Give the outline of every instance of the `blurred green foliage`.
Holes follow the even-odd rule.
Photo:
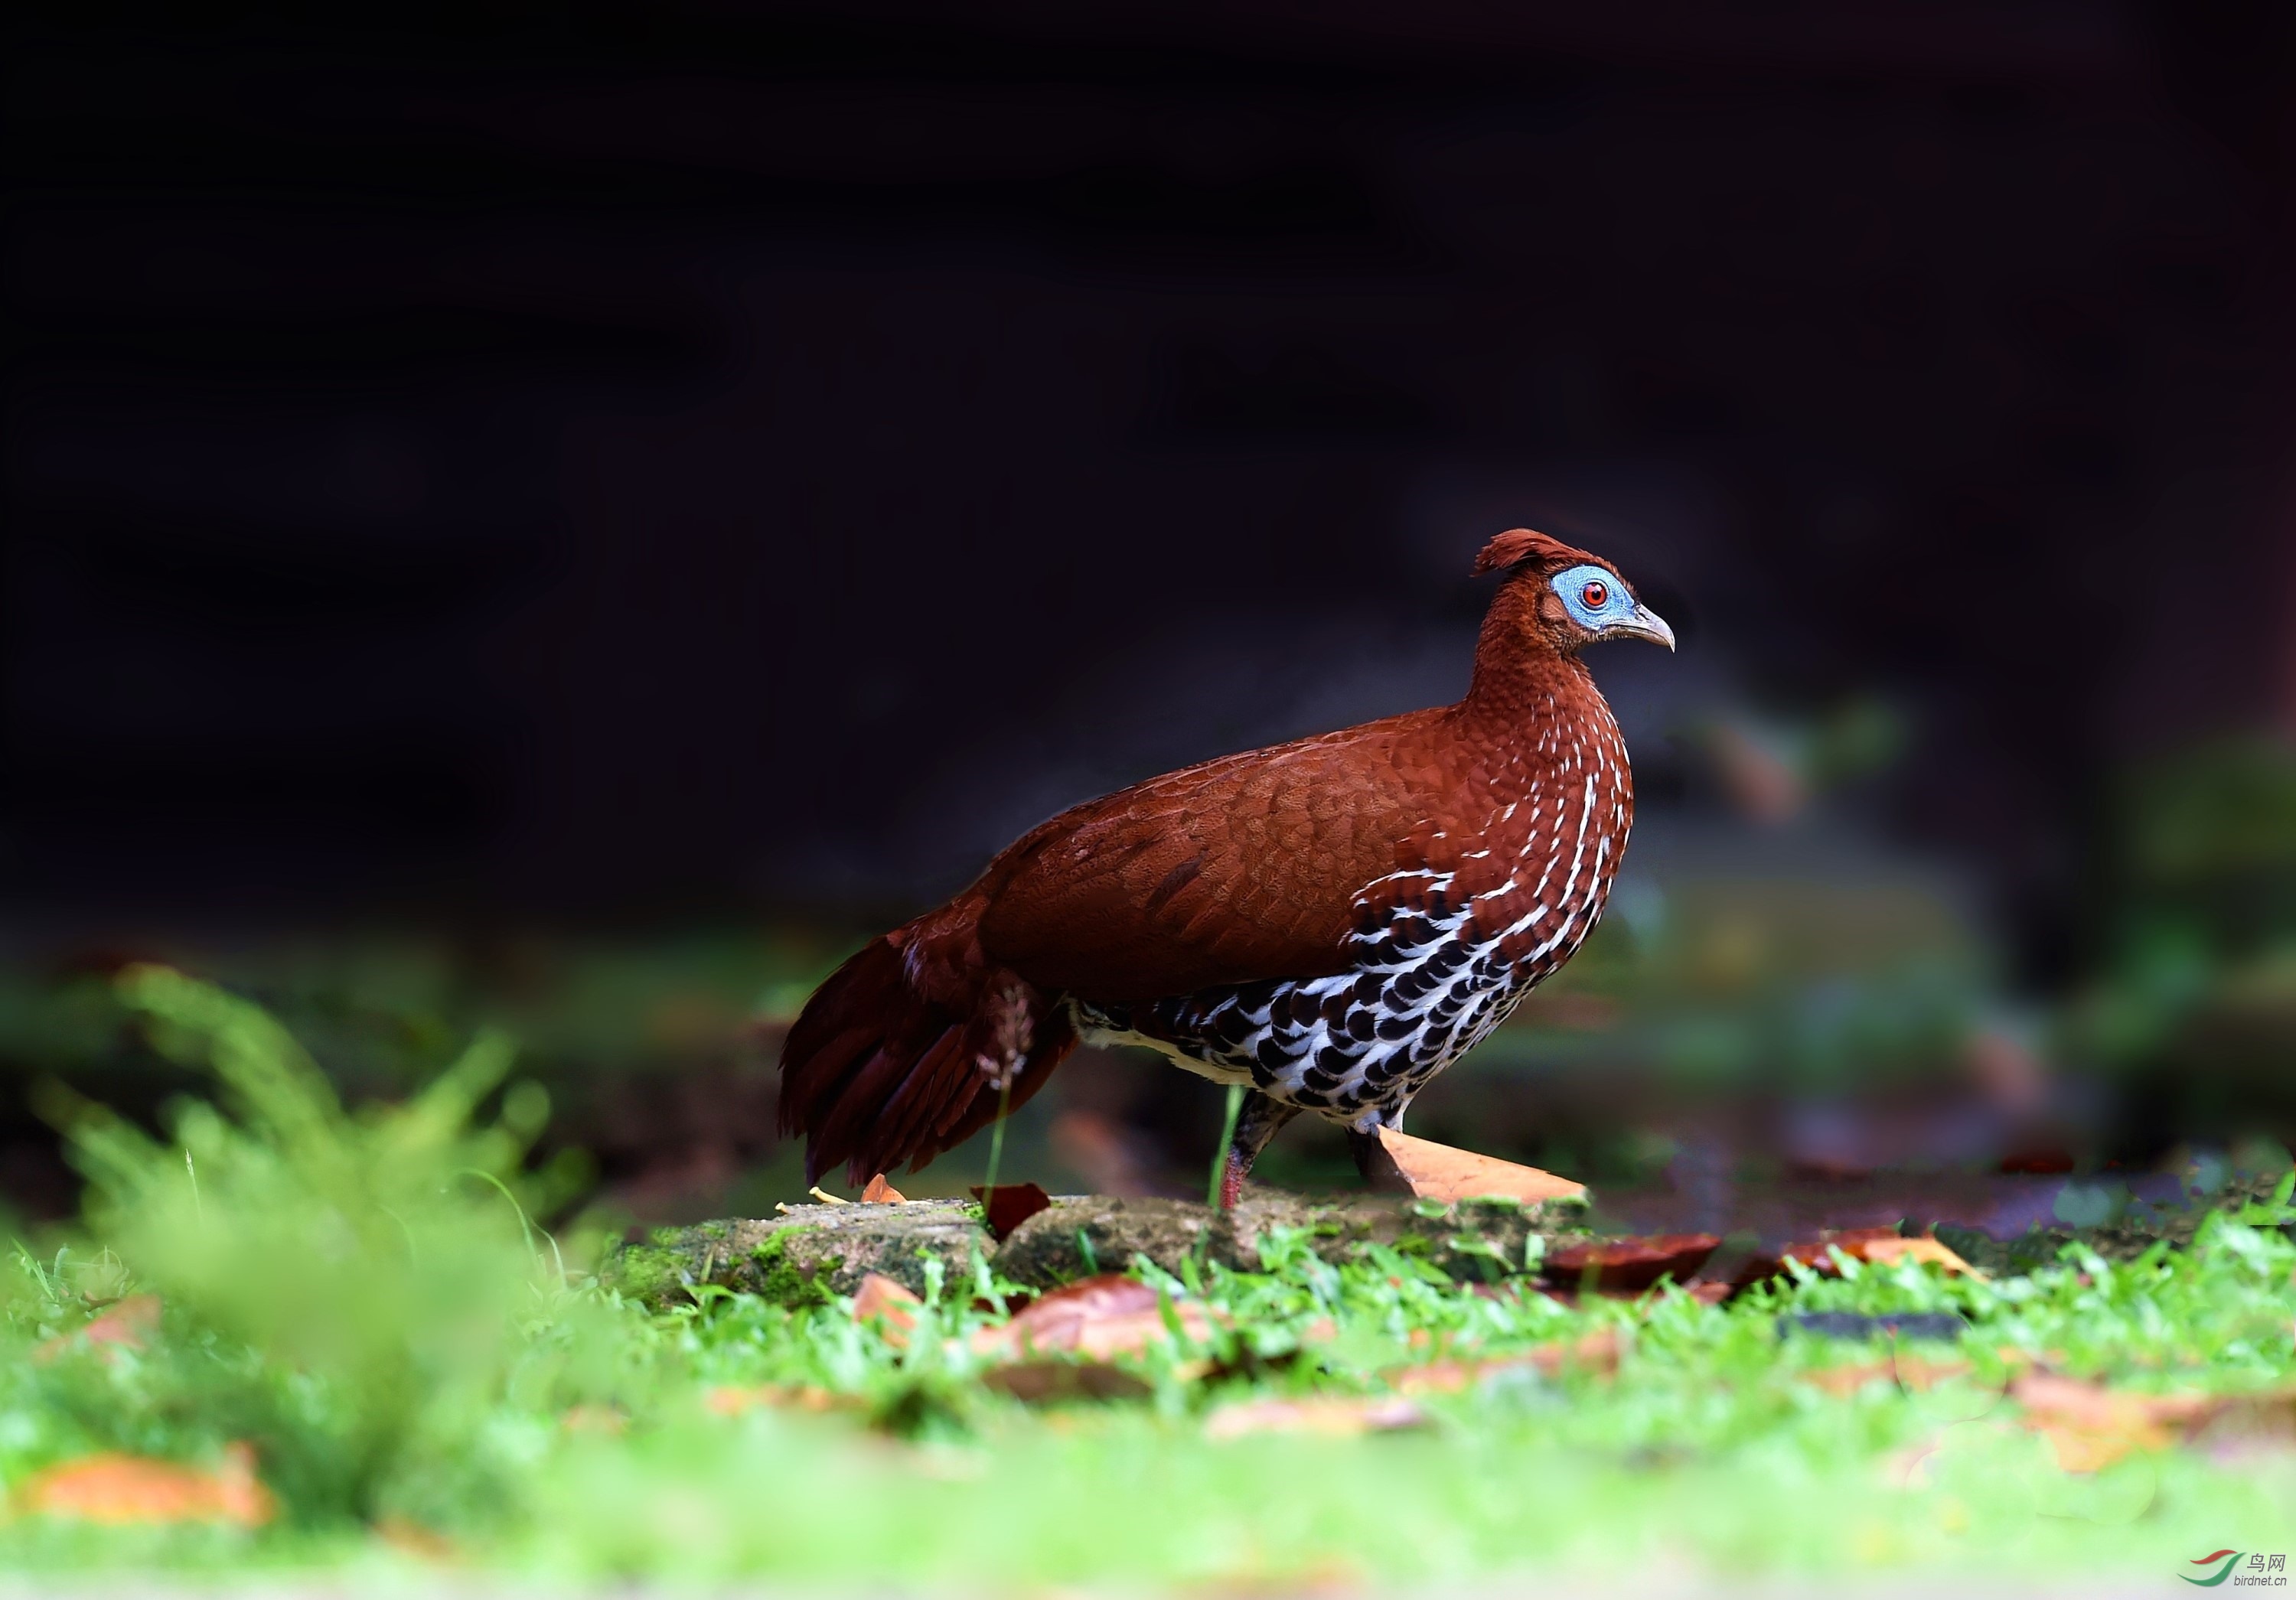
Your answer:
[[[2154,1084],[2166,1112],[2179,1124],[2221,1128],[2245,1120],[2296,1128],[2296,1081],[2284,1066],[2296,1049],[2296,747],[2260,737],[2218,743],[2167,755],[2134,770],[2116,791],[2103,860],[2096,873],[2102,912],[2092,978],[2064,1008],[2062,1051],[2073,1062]]]
[[[496,1121],[474,1124],[476,1107],[506,1076],[512,1052],[501,1036],[483,1036],[414,1096],[350,1116],[302,1047],[259,1007],[167,969],[140,966],[119,978],[117,995],[167,1055],[211,1074],[222,1104],[186,1097],[171,1107],[168,1140],[161,1143],[100,1104],[52,1084],[43,1096],[88,1179],[87,1225],[100,1249],[200,1337],[167,1344],[161,1360],[135,1362],[139,1403],[80,1417],[114,1447],[135,1448],[170,1416],[198,1415],[216,1445],[231,1437],[254,1441],[299,1518],[361,1517],[447,1503],[498,1504],[511,1464],[494,1457],[471,1426],[502,1391],[512,1347],[510,1330],[564,1296],[558,1259],[528,1218],[562,1199],[566,1173],[521,1171],[521,1156],[547,1114],[546,1099],[529,1085],[512,1088]],[[63,1317],[73,1274],[41,1271],[31,1316],[43,1325]]]
[[[2251,939],[2296,936],[2296,750],[2275,739],[2250,738],[2187,750],[2148,763],[2133,773],[2123,786],[2120,808],[2123,860],[2136,895],[2145,905],[2177,899],[2208,912],[2210,922]]]
[[[402,1094],[424,1079],[455,1041],[483,1027],[517,1038],[529,1074],[544,1079],[679,1070],[701,1054],[723,1054],[736,1046],[753,1020],[787,1020],[849,947],[839,935],[801,929],[728,931],[702,929],[617,939],[519,935],[477,940],[377,934],[208,945],[169,954],[220,977],[288,1022],[338,1085],[363,1094]],[[20,964],[0,964],[0,1062],[83,1079],[91,1071],[126,1069],[148,1053],[113,988],[102,974],[56,977]]]
[[[1853,881],[1749,874],[1673,877],[1665,893],[1644,884],[1621,886],[1622,899],[1574,961],[1529,998],[1513,1022],[1424,1095],[1414,1128],[1488,1149],[1495,1128],[1552,1120],[1559,1105],[1575,1106],[1578,1127],[1561,1145],[1540,1145],[1540,1165],[1563,1160],[1573,1175],[1611,1184],[1643,1182],[1672,1145],[1648,1136],[1652,1127],[1681,1127],[1732,1101],[1963,1090],[1971,1041],[2008,1010],[1990,950],[1939,889],[1915,875]],[[1601,1142],[1598,1114],[1616,1136]]]

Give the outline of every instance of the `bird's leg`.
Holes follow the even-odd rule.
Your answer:
[[[1350,1152],[1366,1187],[1375,1193],[1408,1194],[1412,1192],[1382,1140],[1379,1128],[1375,1126],[1366,1130],[1350,1128],[1348,1135]]]
[[[1257,1089],[1248,1091],[1227,1150],[1220,1192],[1220,1208],[1226,1210],[1233,1209],[1240,1200],[1242,1182],[1258,1157],[1275,1134],[1299,1112],[1299,1107],[1275,1100]]]

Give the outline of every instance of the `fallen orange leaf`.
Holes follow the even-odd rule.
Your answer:
[[[1862,1260],[1877,1263],[1905,1259],[1935,1264],[1949,1276],[1967,1276],[1979,1281],[1988,1281],[1985,1274],[1974,1268],[1941,1242],[1932,1237],[1903,1237],[1890,1235],[1862,1240],[1844,1251]]]
[[[395,1513],[380,1518],[373,1526],[375,1536],[386,1544],[406,1555],[436,1564],[451,1564],[458,1559],[460,1554],[454,1543],[444,1535]]]
[[[881,1172],[873,1177],[864,1190],[860,1199],[864,1203],[906,1203],[906,1197],[890,1184],[885,1174]]]
[[[916,1319],[912,1309],[923,1303],[917,1295],[898,1282],[881,1274],[872,1273],[865,1276],[854,1298],[852,1314],[857,1322],[880,1321],[886,1342],[898,1349],[905,1345]]]
[[[1137,1352],[1170,1336],[1157,1289],[1136,1279],[1113,1274],[1086,1279],[1044,1295],[1001,1326],[983,1328],[973,1336],[973,1349],[980,1353],[1013,1360],[1026,1353],[1072,1352],[1096,1359]],[[1172,1310],[1187,1337],[1199,1342],[1210,1336],[1215,1322],[1212,1315],[1193,1301],[1176,1301]]]
[[[1413,1399],[1400,1396],[1383,1397],[1316,1397],[1296,1399],[1266,1399],[1236,1402],[1219,1407],[1208,1419],[1205,1431],[1209,1440],[1222,1440],[1264,1433],[1302,1433],[1330,1437],[1341,1437],[1425,1426],[1431,1419]]]
[[[256,1476],[253,1450],[242,1442],[226,1446],[220,1466],[209,1471],[158,1459],[110,1452],[89,1456],[46,1468],[19,1484],[13,1497],[25,1512],[113,1525],[218,1522],[245,1528],[261,1527],[275,1515],[275,1498]]]
[[[1838,1271],[1832,1252],[1837,1249],[1852,1259],[1864,1259],[1866,1247],[1900,1238],[1894,1227],[1879,1227],[1839,1229],[1823,1232],[1816,1240],[1795,1243],[1780,1249],[1778,1262],[1793,1261],[1824,1275]]]
[[[704,1392],[703,1404],[711,1414],[723,1417],[737,1417],[760,1408],[790,1409],[816,1414],[834,1410],[859,1408],[863,1403],[857,1397],[840,1395],[816,1385],[762,1384],[741,1386],[717,1386]]]
[[[1973,1369],[1968,1362],[1932,1362],[1911,1355],[1894,1358],[1890,1361],[1812,1369],[1798,1374],[1799,1381],[1836,1395],[1849,1397],[1872,1382],[1888,1380],[1908,1391],[1924,1391],[1941,1382],[1967,1374]]]
[[[1615,1373],[1620,1358],[1620,1342],[1615,1329],[1595,1330],[1574,1342],[1554,1342],[1521,1351],[1477,1359],[1447,1360],[1390,1370],[1386,1376],[1392,1386],[1404,1395],[1462,1392],[1485,1379],[1512,1371],[1534,1371],[1551,1379],[1567,1369],[1599,1374]]]
[[[1985,1276],[1935,1237],[1902,1237],[1894,1227],[1881,1227],[1824,1231],[1815,1239],[1792,1243],[1772,1252],[1758,1253],[1745,1262],[1732,1280],[1732,1289],[1742,1289],[1784,1272],[1791,1262],[1822,1276],[1835,1276],[1838,1271],[1833,1251],[1857,1261],[1880,1262],[1906,1259],[1935,1263],[1948,1274],[1985,1281]]]
[[[48,1362],[75,1346],[85,1345],[104,1352],[108,1349],[142,1350],[159,1325],[162,1303],[155,1294],[131,1295],[119,1301],[79,1328],[53,1336],[35,1348],[32,1353],[35,1361]]]
[[[2024,1410],[2026,1425],[2049,1440],[2063,1470],[2075,1473],[2094,1472],[2134,1451],[2161,1449],[2219,1412],[2226,1398],[2197,1394],[2149,1395],[2122,1391],[2046,1372],[2028,1372],[2013,1380],[2009,1392]]]
[[[1687,1282],[1722,1243],[1718,1236],[1708,1234],[1588,1241],[1567,1244],[1548,1251],[1541,1267],[1544,1277],[1571,1287],[1584,1283],[1590,1275],[1601,1288],[1635,1291],[1647,1288],[1669,1274],[1678,1283]]]
[[[1528,1203],[1584,1196],[1586,1186],[1539,1169],[1485,1156],[1409,1136],[1390,1128],[1381,1128],[1378,1136],[1390,1171],[1380,1174],[1388,1187],[1399,1186],[1416,1197],[1451,1204],[1464,1200],[1491,1198],[1513,1199]]]

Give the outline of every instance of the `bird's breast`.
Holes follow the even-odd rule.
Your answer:
[[[1597,713],[1570,723],[1547,721],[1515,752],[1521,758],[1497,764],[1479,808],[1472,804],[1447,825],[1433,825],[1400,852],[1402,871],[1366,886],[1358,907],[1357,929],[1381,944],[1387,959],[1439,945],[1475,952],[1477,964],[1494,974],[1530,968],[1534,982],[1570,956],[1599,917],[1632,828],[1632,785],[1627,754],[1613,721],[1597,701]]]

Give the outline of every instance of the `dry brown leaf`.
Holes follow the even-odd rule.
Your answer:
[[[1214,1411],[1206,1423],[1206,1437],[1215,1440],[1226,1440],[1254,1434],[1287,1433],[1341,1437],[1425,1426],[1431,1420],[1415,1402],[1405,1396],[1381,1397],[1316,1397],[1296,1399],[1266,1399],[1231,1403]]]
[[[2153,1450],[2164,1448],[2170,1441],[2165,1432],[2148,1424],[2122,1429],[2094,1429],[2080,1424],[2046,1419],[2033,1419],[2028,1424],[2051,1445],[2061,1470],[2073,1473],[2091,1473],[2103,1469],[2136,1449]]]
[[[26,1513],[117,1525],[216,1522],[250,1529],[266,1524],[275,1515],[276,1500],[256,1476],[254,1453],[250,1446],[237,1441],[226,1448],[223,1462],[213,1472],[153,1458],[107,1452],[62,1463],[35,1473],[17,1487],[13,1498]]]
[[[921,1298],[905,1285],[887,1276],[873,1272],[865,1276],[854,1298],[853,1315],[858,1320],[898,1312],[906,1312],[906,1309],[922,1305]]]
[[[157,1332],[161,1314],[161,1301],[156,1294],[142,1293],[121,1299],[80,1330],[80,1336],[93,1343],[113,1343],[139,1349],[145,1338]]]
[[[148,1337],[157,1331],[162,1305],[158,1296],[144,1293],[123,1298],[81,1327],[52,1337],[33,1349],[33,1359],[45,1363],[73,1348],[88,1347],[108,1354],[111,1350],[143,1350]]]
[[[984,1220],[991,1235],[1001,1242],[1032,1216],[1051,1207],[1051,1199],[1045,1190],[1034,1182],[1018,1185],[998,1185],[993,1189],[973,1185],[972,1192],[983,1207]]]
[[[1900,1238],[1893,1227],[1824,1230],[1816,1239],[1792,1243],[1782,1248],[1765,1276],[1783,1269],[1783,1263],[1791,1260],[1825,1276],[1838,1271],[1833,1252],[1836,1249],[1852,1259],[1863,1259],[1866,1248]]]
[[[2011,1368],[2021,1368],[2036,1365],[2058,1365],[2067,1359],[2065,1352],[2054,1350],[2039,1354],[2014,1346],[2005,1344],[1996,1347],[1996,1358]]]
[[[396,1513],[383,1516],[373,1524],[373,1530],[380,1540],[401,1553],[433,1564],[452,1564],[459,1560],[460,1553],[455,1544],[444,1535]]]
[[[1732,1279],[1732,1289],[1741,1289],[1782,1274],[1791,1261],[1823,1276],[1839,1273],[1833,1251],[1857,1261],[1882,1262],[1902,1259],[1935,1262],[1947,1273],[1983,1280],[1985,1276],[1934,1237],[1903,1237],[1891,1227],[1826,1230],[1813,1239],[1793,1243],[1769,1253],[1758,1253],[1745,1261]]]
[[[2281,1455],[2296,1447],[2296,1386],[2284,1386],[2272,1391],[2216,1397],[2216,1406],[2207,1414],[2186,1424],[2187,1440],[2223,1456],[2265,1449]]]
[[[976,1330],[972,1342],[974,1351],[1018,1360],[1025,1350],[1058,1351],[1076,1350],[1084,1327],[1091,1323],[1123,1319],[1157,1311],[1157,1292],[1152,1287],[1122,1275],[1104,1274],[1054,1290],[1002,1325]]]
[[[885,1174],[881,1172],[873,1177],[865,1186],[860,1199],[864,1203],[905,1203],[907,1198],[889,1182]]]
[[[2296,1386],[2233,1394],[2144,1394],[2119,1391],[2039,1370],[2017,1376],[2008,1391],[2023,1407],[2026,1425],[2049,1440],[2066,1471],[2095,1471],[2135,1450],[2160,1448],[2177,1440],[2234,1448],[2259,1444],[2276,1445],[2296,1437]]]
[[[852,1313],[857,1322],[879,1321],[886,1342],[897,1348],[904,1347],[915,1322],[914,1309],[922,1304],[920,1297],[899,1283],[879,1273],[867,1274],[855,1294]]]
[[[1904,1237],[1887,1235],[1862,1240],[1844,1251],[1863,1261],[1877,1263],[1907,1259],[1935,1264],[1949,1276],[1967,1276],[1979,1281],[1988,1281],[1986,1275],[1965,1261],[1943,1243],[1932,1237]]]
[[[816,1414],[836,1410],[860,1408],[863,1403],[857,1397],[840,1395],[816,1385],[767,1384],[714,1387],[704,1393],[704,1407],[714,1415],[727,1418],[739,1417],[757,1409],[789,1409]]]
[[[1156,1289],[1121,1275],[1101,1275],[1047,1293],[1002,1325],[979,1330],[972,1342],[977,1353],[1013,1361],[1029,1354],[1074,1353],[1095,1359],[1136,1353],[1170,1336]],[[1214,1317],[1196,1302],[1176,1300],[1172,1309],[1187,1337],[1200,1342],[1210,1336]]]
[[[1887,1380],[1908,1391],[1924,1391],[1943,1381],[1967,1375],[1972,1369],[1969,1363],[1958,1361],[1932,1362],[1909,1354],[1886,1361],[1815,1369],[1799,1374],[1799,1381],[1841,1397],[1853,1395],[1870,1383]]]
[[[1170,1329],[1159,1309],[1083,1324],[1074,1349],[1081,1354],[1096,1359],[1124,1354],[1136,1354],[1170,1337]],[[1199,1344],[1211,1338],[1215,1326],[1215,1316],[1200,1306],[1185,1301],[1175,1303],[1174,1311],[1185,1338]]]
[[[2161,1396],[2133,1393],[2038,1370],[2023,1374],[2012,1382],[2009,1393],[2024,1409],[2026,1425],[2050,1440],[2063,1470],[2075,1473],[2095,1472],[2133,1451],[2162,1449],[2181,1433],[2195,1429],[2222,1405],[2221,1398],[2195,1394]]]
[[[1584,1285],[1590,1276],[1603,1289],[1636,1291],[1650,1287],[1662,1276],[1671,1276],[1677,1284],[1689,1281],[1722,1242],[1718,1235],[1697,1234],[1593,1241],[1565,1245],[1548,1252],[1540,1268],[1545,1277],[1568,1288]]]
[[[1279,1564],[1263,1568],[1247,1558],[1245,1566],[1222,1571],[1180,1591],[1193,1600],[1354,1600],[1368,1592],[1371,1587],[1362,1569],[1343,1557],[1325,1556],[1303,1565]]]
[[[1616,1372],[1620,1356],[1620,1343],[1616,1329],[1599,1329],[1571,1342],[1555,1341],[1527,1350],[1477,1359],[1455,1359],[1391,1369],[1384,1375],[1398,1392],[1407,1395],[1462,1392],[1489,1377],[1513,1371],[1533,1371],[1553,1379],[1567,1369],[1607,1374]]]
[[[1389,1187],[1399,1186],[1416,1197],[1448,1204],[1470,1199],[1506,1198],[1529,1203],[1585,1195],[1585,1186],[1539,1169],[1485,1156],[1409,1136],[1390,1128],[1381,1128],[1378,1136],[1392,1172],[1381,1175]]]

